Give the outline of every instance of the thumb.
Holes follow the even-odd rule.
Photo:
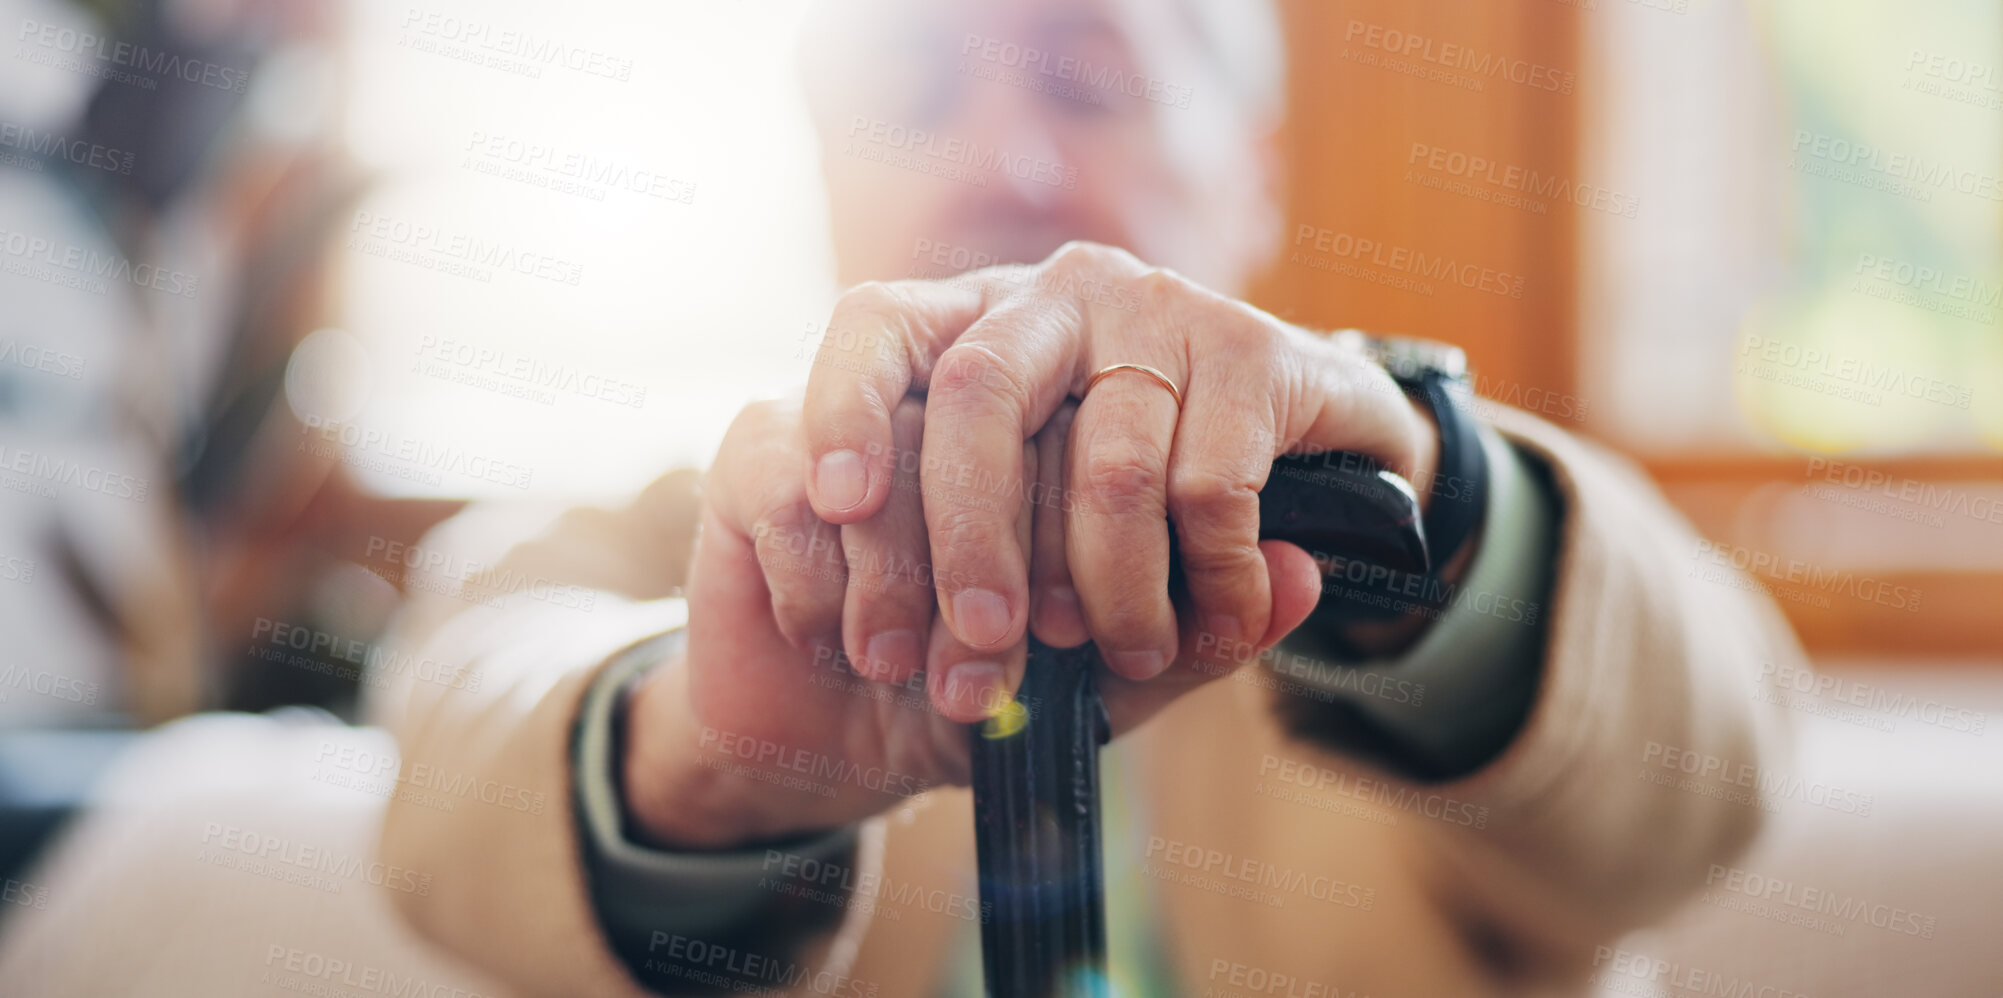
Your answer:
[[[1258,546],[1266,561],[1271,586],[1272,610],[1268,630],[1259,643],[1262,649],[1277,642],[1306,620],[1318,602],[1322,583],[1320,571],[1311,555],[1303,548],[1287,541],[1268,540],[1259,542]]]

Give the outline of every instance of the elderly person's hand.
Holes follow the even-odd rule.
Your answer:
[[[1320,586],[1307,552],[1286,542],[1258,542],[1258,494],[1276,457],[1293,452],[1360,451],[1418,484],[1430,482],[1438,451],[1436,429],[1353,338],[1319,337],[1110,248],[1073,242],[1038,265],[977,271],[953,280],[860,285],[841,299],[819,351],[805,400],[806,468],[813,511],[830,524],[866,524],[896,502],[892,478],[901,463],[919,471],[937,605],[948,633],[932,635],[923,666],[934,672],[1019,680],[1026,627],[1054,646],[1096,639],[1112,672],[1128,682],[1153,681],[1171,689],[1219,675],[1219,668],[1169,670],[1203,632],[1213,648],[1262,649],[1281,639],[1313,606]],[[911,634],[925,635],[934,602],[888,592],[852,594],[842,624],[848,655],[889,677],[920,668]],[[1024,481],[1023,442],[1039,438],[1067,443],[1056,477],[1065,517],[1040,517],[1028,558],[1016,535],[1021,504],[1049,499],[1008,485]],[[893,438],[891,412],[909,392],[926,396],[920,460]],[[1169,518],[1173,518],[1192,605],[1177,613],[1169,594]],[[1081,399],[1068,433],[1051,433],[1053,419],[1070,398]],[[998,502],[965,501],[986,483]],[[1094,378],[1111,365],[1143,365],[1167,379],[1128,367]],[[1119,720],[1118,691],[1108,690],[1108,704]]]
[[[1010,703],[1022,670],[1020,654],[1007,676],[995,669],[918,671],[929,639],[934,656],[953,650],[951,635],[935,614],[935,570],[930,566],[926,509],[948,501],[1009,510],[1002,540],[1020,560],[1035,538],[1037,570],[1061,578],[1066,503],[1057,480],[1071,408],[1066,405],[1034,440],[1015,443],[1011,461],[1028,483],[1019,487],[961,484],[920,499],[917,466],[926,406],[909,396],[889,411],[888,450],[913,457],[895,470],[877,516],[841,527],[819,518],[806,500],[806,431],[798,401],[749,405],[734,421],[704,482],[700,536],[687,589],[689,623],[683,655],[648,675],[631,697],[621,772],[628,812],[652,840],[676,847],[712,848],[834,827],[880,812],[934,785],[968,780],[969,739],[965,723],[992,715]],[[1104,690],[1117,734],[1175,697],[1175,684],[1160,681]],[[1292,627],[1312,608],[1313,565],[1300,560],[1290,591],[1310,593],[1276,607],[1276,627]],[[1087,636],[1076,617],[1046,626],[1064,644],[1081,644]],[[856,658],[841,655],[843,617],[878,629],[850,630]],[[885,621],[906,632],[883,638]]]
[[[713,847],[830,827],[871,815],[930,785],[967,779],[967,723],[1000,711],[1021,681],[1028,627],[1052,646],[1098,641],[1114,671],[1099,686],[1117,735],[1192,689],[1237,667],[1305,620],[1318,598],[1321,578],[1311,555],[1291,543],[1257,540],[1258,494],[1274,457],[1290,451],[1361,451],[1419,482],[1429,481],[1436,445],[1431,425],[1354,342],[1319,338],[1113,250],[1076,244],[1036,267],[983,271],[958,280],[862,286],[843,298],[823,342],[804,402],[754,404],[732,426],[705,483],[702,533],[688,588],[690,619],[685,655],[641,684],[629,709],[624,795],[638,823],[668,845]],[[1173,515],[1193,607],[1170,605],[1168,516]],[[1092,373],[1120,363],[1148,365],[1187,393],[1183,404],[1150,374],[1122,368],[1093,385]],[[1200,663],[1191,631],[1201,625],[1216,638]],[[795,772],[856,776],[793,787]]]

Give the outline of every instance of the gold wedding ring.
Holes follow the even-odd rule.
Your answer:
[[[1117,363],[1101,368],[1092,375],[1085,386],[1085,395],[1089,395],[1090,391],[1102,380],[1111,375],[1123,371],[1132,371],[1146,375],[1170,393],[1179,409],[1183,404],[1183,396],[1181,391],[1168,376],[1156,368],[1142,364],[1128,363]]]

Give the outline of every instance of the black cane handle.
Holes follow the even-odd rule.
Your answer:
[[[1025,676],[1014,705],[970,731],[985,982],[991,998],[1102,997],[1108,995],[1099,800],[1098,748],[1110,738],[1110,727],[1094,681],[1100,658],[1092,643],[1072,649],[1053,649],[1031,638]],[[1260,496],[1260,537],[1298,543],[1325,563],[1332,558],[1364,559],[1401,571],[1426,571],[1427,553],[1417,500],[1405,481],[1353,453],[1279,458]],[[1171,590],[1182,585],[1171,529]]]

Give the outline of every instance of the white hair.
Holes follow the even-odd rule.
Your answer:
[[[1247,113],[1256,118],[1277,120],[1284,112],[1286,104],[1286,47],[1280,14],[1274,0],[1173,0],[1190,27],[1200,49],[1215,62],[1221,76]]]

